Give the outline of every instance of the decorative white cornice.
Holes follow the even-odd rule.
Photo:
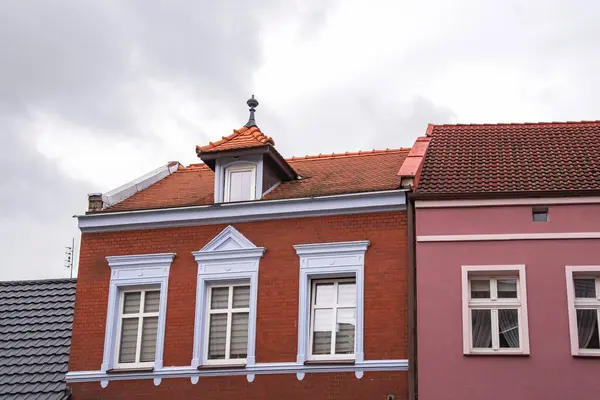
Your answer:
[[[193,384],[198,382],[199,378],[225,376],[246,375],[249,382],[254,381],[255,375],[272,374],[296,374],[299,379],[303,378],[305,373],[327,373],[354,372],[358,379],[362,378],[364,372],[375,371],[408,371],[408,359],[392,359],[390,360],[369,360],[346,365],[306,365],[294,362],[264,363],[258,363],[238,369],[213,369],[199,370],[190,366],[174,367],[164,367],[151,372],[137,372],[114,374],[108,374],[101,371],[71,371],[66,374],[66,383],[91,382],[101,382],[102,386],[106,387],[110,381],[123,380],[153,379],[156,386],[161,384],[162,379],[171,378],[190,378]]]
[[[264,200],[235,203],[224,203],[201,206],[119,212],[103,212],[78,216],[78,226],[82,232],[94,232],[115,231],[215,224],[293,218],[395,211],[401,211],[406,209],[405,196],[405,190],[391,190],[393,191],[372,192],[329,196],[275,200]]]
[[[106,259],[111,269],[115,268],[132,267],[137,267],[141,266],[148,267],[168,267],[172,262],[176,254],[174,253],[157,253],[155,254],[129,255],[119,256],[107,256]]]
[[[338,242],[307,244],[295,245],[293,246],[296,251],[297,255],[305,256],[308,255],[326,255],[331,253],[340,254],[351,252],[358,252],[365,253],[371,241],[365,240],[363,241]]]

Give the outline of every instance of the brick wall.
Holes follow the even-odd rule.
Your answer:
[[[365,262],[365,302],[364,348],[366,360],[407,358],[407,234],[405,213],[395,212],[320,218],[307,218],[234,224],[235,228],[256,245],[268,249],[260,262],[258,302],[256,362],[296,361],[297,346],[298,288],[299,259],[291,245],[297,244],[361,240],[371,240]],[[196,288],[197,265],[191,253],[201,248],[224,229],[226,225],[205,226],[122,232],[84,234],[82,238],[69,371],[98,370],[102,361],[110,272],[105,256],[116,255],[173,252],[177,254],[170,270],[164,357],[164,366],[182,366],[191,364]],[[196,386],[186,379],[165,379],[159,387],[154,387],[151,381],[111,382],[107,389],[101,389],[98,382],[72,385],[76,400],[86,398],[119,398],[119,393],[129,393],[128,399],[141,391],[160,397],[167,390],[186,395],[210,392],[210,399],[224,399],[237,394],[245,398],[316,398],[370,399],[385,398],[385,394],[395,394],[398,399],[406,397],[406,372],[372,372],[358,380],[351,374],[309,374],[299,383],[294,375],[257,376],[252,385],[243,377],[201,379]]]

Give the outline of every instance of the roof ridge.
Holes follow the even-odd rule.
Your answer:
[[[335,153],[329,153],[325,154],[321,153],[317,155],[294,156],[290,158],[286,158],[286,161],[300,161],[320,159],[344,158],[351,157],[360,157],[365,156],[385,154],[398,153],[405,151],[410,151],[410,148],[400,147],[402,148],[393,148],[365,150],[360,150],[356,152]]]
[[[581,120],[579,121],[551,121],[529,122],[509,122],[487,123],[471,123],[439,124],[429,124],[435,127],[467,127],[474,126],[472,127],[489,126],[515,126],[548,125],[572,125],[595,124],[600,124],[600,120]]]

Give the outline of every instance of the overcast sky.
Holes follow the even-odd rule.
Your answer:
[[[600,119],[600,23],[600,1],[405,1],[291,0],[217,1],[92,1],[0,0],[0,134],[2,154],[0,161],[0,239],[2,254],[0,280],[69,276],[63,265],[64,246],[79,235],[73,215],[85,212],[87,193],[107,191],[174,159],[186,164],[197,162],[193,147],[229,134],[247,121],[246,100],[253,92],[260,102],[256,118],[263,131],[274,137],[278,150],[285,156],[407,146],[425,131],[427,123],[505,122]]]

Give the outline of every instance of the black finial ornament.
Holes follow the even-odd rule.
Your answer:
[[[248,122],[243,126],[247,127],[258,126],[256,125],[255,116],[255,109],[259,104],[259,103],[254,97],[254,95],[252,95],[251,99],[247,100],[247,105],[251,108],[249,109],[250,113],[249,119]]]

